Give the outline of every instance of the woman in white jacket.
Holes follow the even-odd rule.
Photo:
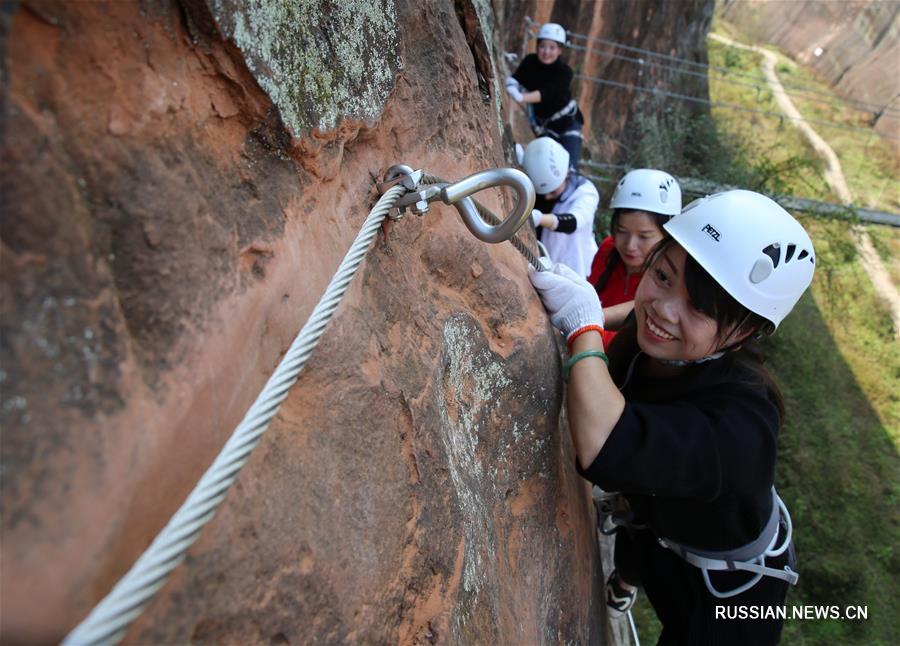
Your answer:
[[[549,137],[541,137],[530,142],[525,151],[523,161],[524,170],[534,184],[537,197],[532,217],[539,239],[546,248],[551,259],[569,266],[580,275],[586,277],[590,274],[592,260],[598,249],[593,231],[595,214],[599,204],[600,195],[593,183],[569,168],[569,154],[563,146]]]

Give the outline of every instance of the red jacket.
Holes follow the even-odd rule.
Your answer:
[[[604,288],[598,295],[604,308],[633,300],[636,290],[641,279],[643,273],[627,274],[624,263],[619,259]],[[605,271],[608,258],[615,248],[613,236],[609,236],[603,240],[593,260],[590,275],[588,279],[591,284],[595,286]],[[604,331],[603,336],[604,347],[608,347],[616,333],[612,331]]]

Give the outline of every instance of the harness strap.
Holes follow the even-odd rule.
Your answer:
[[[571,116],[575,114],[578,107],[575,99],[571,99],[565,106],[547,118],[542,120],[543,123],[549,123],[566,116]]]
[[[665,538],[659,540],[666,542],[666,547],[674,551],[685,560],[689,560],[688,555],[710,562],[724,562],[747,561],[757,558],[773,545],[777,535],[780,513],[779,499],[773,487],[772,494],[772,508],[769,519],[758,537],[753,541],[738,548],[718,551],[708,550],[702,550],[686,546]],[[729,568],[709,568],[713,569],[731,569]]]
[[[738,595],[753,587],[764,575],[783,580],[794,586],[798,582],[799,574],[786,565],[782,570],[765,566],[765,557],[781,555],[788,547],[791,541],[792,527],[790,516],[784,504],[773,487],[772,492],[773,502],[770,517],[757,539],[736,549],[719,551],[701,550],[689,547],[664,538],[657,539],[661,546],[671,550],[690,564],[701,569],[707,589],[718,598],[726,598]],[[716,589],[709,579],[709,571],[744,571],[756,573],[754,577],[749,581],[735,589],[723,592]],[[775,547],[784,515],[785,538],[780,547]]]

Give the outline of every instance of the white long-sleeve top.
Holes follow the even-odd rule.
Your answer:
[[[567,186],[552,208],[552,214],[572,214],[576,221],[576,230],[570,233],[564,233],[547,229],[542,230],[540,241],[545,245],[552,261],[564,263],[586,278],[590,274],[591,264],[598,249],[593,232],[595,213],[599,204],[600,195],[593,183],[580,175],[574,174],[567,179]]]

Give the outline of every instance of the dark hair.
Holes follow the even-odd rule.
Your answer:
[[[637,212],[646,213],[654,219],[655,223],[665,238],[669,236],[662,227],[669,220],[671,216],[635,209],[614,209],[609,226],[610,234],[614,236],[616,227],[618,223],[620,216],[626,213],[630,213]],[[595,286],[595,290],[599,294],[604,290],[610,279],[618,264],[622,262],[620,255],[615,245],[607,258],[606,265]],[[643,270],[648,266],[646,261]]]
[[[684,273],[684,280],[691,306],[716,321],[719,337],[719,347],[728,352],[732,360],[744,367],[756,383],[764,385],[772,402],[777,408],[780,418],[784,418],[784,400],[779,388],[764,364],[764,359],[757,339],[771,331],[773,323],[746,308],[731,296],[690,254],[686,254]],[[611,364],[620,367],[638,352],[636,317],[631,316],[612,342],[608,352]],[[650,267],[675,240],[667,238],[656,245],[643,266],[644,271]],[[730,344],[732,339],[742,332],[750,333],[745,339]]]

